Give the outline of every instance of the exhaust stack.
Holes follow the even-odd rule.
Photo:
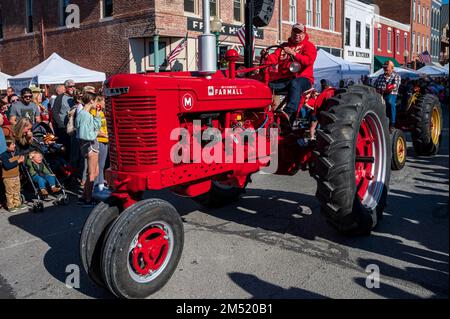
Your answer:
[[[203,34],[199,36],[198,41],[199,50],[198,65],[198,70],[200,74],[207,75],[215,73],[217,69],[216,39],[214,35],[210,33],[210,0],[203,0]]]

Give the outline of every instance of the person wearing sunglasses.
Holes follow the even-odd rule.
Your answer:
[[[27,88],[21,89],[21,101],[18,101],[12,104],[10,111],[9,118],[10,124],[15,125],[22,118],[28,118],[32,124],[41,122],[40,113],[40,109],[36,104],[32,102],[33,95],[31,89]]]

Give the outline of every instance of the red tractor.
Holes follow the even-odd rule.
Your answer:
[[[274,174],[293,175],[300,170],[308,170],[317,183],[316,197],[321,202],[321,210],[330,223],[345,234],[369,234],[381,218],[386,204],[390,175],[391,149],[387,118],[382,98],[372,87],[357,85],[341,90],[329,89],[320,94],[312,105],[319,122],[316,142],[300,146],[298,141],[308,135],[308,128],[289,122],[269,85],[272,75],[268,64],[236,71],[237,51],[227,51],[228,70],[214,71],[204,66],[209,64],[201,61],[214,54],[202,53],[201,49],[199,72],[156,73],[144,75],[116,75],[106,80],[104,91],[107,98],[107,118],[110,141],[111,168],[107,173],[108,182],[114,189],[110,198],[95,207],[86,221],[80,239],[81,259],[85,270],[94,281],[120,298],[140,298],[149,296],[165,285],[174,272],[181,257],[184,241],[183,226],[180,216],[171,204],[160,199],[143,199],[144,191],[167,189],[208,206],[222,205],[238,199],[251,180],[251,175],[263,169],[271,169]],[[213,36],[205,40],[210,48],[215,48],[215,40]],[[299,66],[293,63],[292,70]]]

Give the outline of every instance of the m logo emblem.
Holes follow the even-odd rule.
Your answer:
[[[191,93],[187,93],[183,95],[182,100],[182,105],[185,110],[191,110],[193,108],[194,104],[194,98]]]
[[[212,86],[208,86],[208,96],[213,96],[214,94],[214,87]]]

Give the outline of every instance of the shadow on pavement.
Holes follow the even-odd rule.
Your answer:
[[[288,289],[272,284],[266,281],[259,279],[256,275],[233,272],[228,274],[231,280],[240,287],[247,292],[252,295],[252,299],[325,299],[328,297],[305,290],[299,288],[291,287]]]

